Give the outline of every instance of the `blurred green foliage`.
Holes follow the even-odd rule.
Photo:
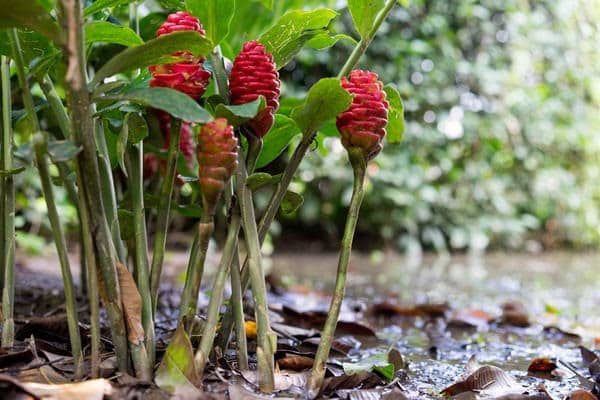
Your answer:
[[[413,0],[408,8],[396,7],[358,67],[376,71],[384,83],[394,83],[404,99],[407,128],[402,144],[389,144],[370,167],[369,191],[362,208],[357,245],[367,247],[388,245],[405,249],[433,248],[439,251],[503,247],[534,250],[562,245],[587,246],[599,243],[598,180],[600,169],[597,156],[600,145],[598,111],[600,76],[598,39],[599,30],[600,2],[583,0],[537,1],[511,0],[500,2],[492,0]],[[317,150],[302,164],[298,177],[306,201],[293,221],[286,221],[287,226],[302,227],[338,239],[342,228],[351,188],[351,174],[345,153],[337,140],[321,135]],[[351,46],[340,44],[325,52],[305,51],[295,65],[290,65],[283,76],[291,93],[321,77],[336,73],[337,61],[347,56]],[[352,29],[347,11],[339,18],[340,32]]]

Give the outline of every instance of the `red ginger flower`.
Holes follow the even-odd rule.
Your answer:
[[[238,164],[238,140],[234,134],[234,130],[225,118],[218,118],[213,121],[207,123],[202,126],[198,134],[197,141],[197,156],[199,167],[199,182],[202,193],[204,204],[207,212],[214,213],[214,209],[221,194],[227,182],[234,173]]]
[[[150,82],[150,87],[168,87],[182,92],[197,100],[204,94],[210,78],[210,72],[202,69],[204,57],[194,57],[192,53],[188,52],[175,52],[173,56],[184,58],[184,61],[174,63],[150,66],[149,70],[153,76]],[[157,37],[177,31],[196,31],[205,37],[205,31],[197,18],[185,12],[177,12],[168,16],[167,20],[157,31]]]
[[[267,53],[264,46],[256,41],[245,42],[242,50],[234,60],[230,76],[231,103],[235,105],[247,103],[257,99],[261,94],[266,100],[266,107],[252,120],[248,124],[255,136],[262,138],[273,125],[275,112],[279,106],[280,86],[279,75],[271,54]]]
[[[382,141],[386,133],[385,127],[388,121],[388,110],[389,104],[386,100],[386,95],[384,91],[382,82],[378,80],[378,75],[372,72],[359,70],[352,70],[349,79],[343,77],[341,81],[342,87],[354,95],[350,108],[337,116],[336,126],[341,135],[342,144],[347,148],[354,147],[362,148],[368,160],[373,159],[382,149]]]

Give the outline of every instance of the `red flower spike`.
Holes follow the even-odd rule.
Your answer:
[[[219,198],[227,182],[234,173],[238,164],[238,141],[234,134],[234,130],[225,118],[218,118],[213,121],[205,124],[201,127],[197,137],[197,156],[199,167],[199,182],[202,193],[204,205],[207,212],[213,213]]]
[[[204,94],[211,75],[209,71],[202,69],[204,57],[195,57],[189,52],[175,52],[173,56],[185,58],[179,62],[167,64],[150,66],[149,69],[153,77],[150,83],[150,87],[168,87],[182,92],[197,100]],[[205,31],[197,18],[185,12],[177,12],[168,16],[167,20],[157,31],[157,36],[161,36],[167,34],[178,31],[196,31],[205,37]]]
[[[386,100],[386,95],[384,91],[382,82],[378,80],[378,75],[372,72],[359,70],[352,70],[349,79],[342,77],[341,86],[354,96],[349,109],[337,116],[336,125],[341,135],[342,144],[347,148],[354,147],[362,148],[368,160],[373,159],[382,149],[382,141],[386,133],[385,127],[388,121],[388,110],[389,104]]]
[[[229,80],[232,104],[237,105],[247,103],[257,99],[261,94],[266,100],[266,107],[252,120],[247,123],[256,137],[262,138],[272,127],[274,120],[274,114],[279,106],[280,86],[279,75],[271,54],[267,53],[264,46],[256,41],[251,41],[244,44],[243,49],[234,60]]]

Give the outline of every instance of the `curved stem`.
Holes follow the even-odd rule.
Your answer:
[[[352,196],[348,213],[340,251],[335,287],[326,321],[324,326],[312,369],[307,382],[308,393],[308,397],[312,399],[316,398],[322,385],[325,374],[327,358],[328,359],[344,296],[347,272],[352,246],[353,239],[361,205],[364,195],[364,182],[366,167],[366,159],[361,149],[354,148],[349,150],[349,154],[353,168],[354,174],[354,183]]]
[[[375,36],[382,23],[393,8],[397,1],[398,0],[387,0],[383,8],[376,17],[370,31],[363,37],[360,40],[349,57],[344,65],[340,70],[337,76],[339,78],[347,75],[354,67],[366,50]]]
[[[206,319],[199,348],[195,356],[195,362],[198,373],[202,374],[207,361],[213,346],[214,339],[218,322],[219,311],[222,301],[223,293],[227,275],[235,253],[237,254],[238,235],[241,224],[239,214],[233,214],[230,224],[225,244],[220,262],[215,278],[207,311]],[[192,294],[196,293],[197,298],[197,292],[192,292]]]
[[[186,279],[180,305],[179,318],[179,323],[185,323],[188,333],[190,332],[197,307],[197,300],[202,278],[207,253],[210,240],[214,230],[214,221],[213,216],[204,213],[198,226],[198,247],[195,253],[192,251],[194,257],[190,259],[186,273]]]
[[[3,274],[2,278],[2,323],[3,327],[1,343],[3,347],[12,347],[14,340],[14,301],[15,267],[14,259],[15,245],[15,230],[14,226],[15,208],[15,189],[14,178],[12,174],[0,177],[2,187],[0,201],[2,205],[2,224],[0,228],[2,241],[0,259]],[[13,167],[12,149],[13,145],[13,135],[11,117],[11,107],[10,60],[3,55],[1,59],[2,107],[2,158],[0,162],[0,168],[4,171],[11,171]]]
[[[140,142],[131,146],[129,161],[129,189],[131,194],[133,218],[134,242],[135,249],[134,260],[136,281],[142,300],[142,319],[145,336],[145,343],[148,356],[148,363],[150,366],[154,365],[155,355],[155,338],[152,300],[150,294],[150,284],[148,254],[147,234],[143,193],[143,142]]]
[[[18,35],[16,29],[10,29],[9,34],[18,77],[23,96],[23,102],[32,128],[35,132],[33,141],[36,160],[39,172],[45,202],[53,236],[59,259],[64,288],[68,328],[72,353],[75,367],[75,377],[79,378],[83,373],[83,357],[81,347],[81,340],[79,331],[76,298],[72,275],[68,258],[67,248],[54,197],[46,153],[47,149],[47,134],[40,132],[39,123],[35,111],[33,99],[26,78],[25,67]]]
[[[154,315],[156,312],[157,302],[165,250],[167,232],[170,216],[170,212],[173,189],[175,179],[177,160],[179,152],[179,146],[181,130],[181,121],[172,117],[171,122],[171,130],[169,146],[164,179],[160,188],[159,197],[155,239],[153,249],[153,255],[151,267],[151,293]]]

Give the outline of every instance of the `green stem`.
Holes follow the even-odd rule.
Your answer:
[[[188,332],[190,334],[197,307],[197,300],[202,278],[207,253],[210,240],[214,230],[214,219],[212,215],[207,214],[203,214],[198,226],[198,245],[196,251],[193,249],[186,273],[186,279],[181,300],[179,314],[179,323],[185,323]]]
[[[91,378],[98,378],[100,375],[100,366],[101,358],[100,353],[101,347],[100,320],[98,274],[96,260],[94,254],[94,246],[92,236],[90,219],[85,202],[85,193],[79,193],[78,200],[79,211],[83,253],[87,272],[86,281],[90,310],[91,357]],[[82,191],[83,185],[79,180],[78,185]],[[82,177],[78,176],[78,180]]]
[[[243,306],[243,295],[241,283],[239,252],[235,248],[234,261],[231,267],[231,284],[232,288],[231,303],[233,318],[235,324],[236,344],[238,367],[241,370],[249,370],[248,362],[247,339],[245,329],[245,320]]]
[[[116,270],[117,259],[109,227],[103,211],[102,193],[92,118],[90,99],[86,84],[83,21],[81,0],[62,0],[59,4],[60,19],[67,36],[64,52],[67,58],[67,66],[65,79],[72,131],[75,142],[83,148],[76,160],[76,173],[85,195],[85,202],[90,218],[97,261],[103,280],[107,312],[110,322],[113,344],[115,348],[119,370],[127,372],[128,349],[125,324]]]
[[[79,331],[76,299],[76,295],[70,266],[65,238],[62,229],[54,198],[51,179],[46,156],[47,144],[47,134],[39,132],[34,135],[34,146],[36,157],[36,161],[40,176],[44,198],[46,202],[49,221],[50,221],[52,233],[59,259],[63,280],[67,318],[67,322],[71,346],[75,368],[75,377],[78,378],[83,375],[83,356],[81,348],[81,341]]]
[[[71,133],[70,122],[67,113],[51,79],[47,73],[37,79],[39,84],[58,123],[60,130],[64,136],[61,139],[71,139]]]
[[[245,240],[248,251],[249,269],[257,326],[257,347],[256,351],[258,367],[258,375],[259,389],[265,393],[271,393],[274,389],[274,361],[273,356],[276,346],[276,342],[270,328],[268,313],[266,289],[262,267],[260,244],[257,231],[252,194],[251,190],[246,186],[247,173],[241,148],[239,154],[239,163],[236,175],[235,193],[240,205]]]
[[[153,255],[151,267],[151,290],[153,309],[155,314],[156,309],[165,250],[168,225],[169,223],[171,203],[176,171],[177,160],[179,152],[179,147],[181,127],[181,121],[172,117],[169,147],[164,178],[160,188],[157,213],[156,230],[153,249]]]
[[[15,267],[14,259],[15,245],[15,230],[14,226],[15,208],[15,191],[14,178],[12,173],[0,178],[2,185],[2,197],[0,201],[3,205],[2,210],[2,220],[3,224],[0,228],[3,240],[1,258],[3,275],[2,298],[2,321],[3,325],[1,347],[12,347],[14,342],[14,301]],[[2,104],[2,149],[1,170],[6,171],[13,170],[13,157],[12,153],[13,137],[11,118],[11,105],[10,59],[2,55],[1,62]]]
[[[229,94],[227,74],[224,66],[223,59],[221,52],[220,46],[216,46],[213,50],[211,54],[211,63],[213,67],[213,76],[215,77],[217,94],[221,95],[225,100],[226,104],[230,103],[229,102]]]
[[[150,285],[148,252],[147,235],[143,191],[143,142],[140,141],[138,144],[134,144],[130,151],[128,174],[129,176],[129,187],[132,203],[134,239],[135,248],[134,261],[136,276],[136,283],[142,299],[142,319],[145,335],[145,343],[148,354],[148,361],[149,365],[154,365],[155,355],[155,333],[153,315],[152,301],[150,293]]]
[[[344,65],[340,70],[337,77],[340,78],[347,75],[352,70],[366,50],[375,36],[380,26],[397,2],[397,0],[387,0],[382,10],[379,12],[374,21],[370,31],[363,37],[360,40],[349,57]]]
[[[229,268],[232,263],[234,254],[237,248],[239,231],[241,224],[239,214],[234,214],[231,221],[222,255],[215,278],[207,311],[206,319],[199,348],[195,356],[195,362],[198,373],[202,374],[213,346],[214,339],[218,322],[219,310],[222,303],[223,292]],[[197,298],[197,292],[191,292],[196,294]]]
[[[364,196],[364,185],[366,166],[366,159],[361,148],[352,148],[348,150],[354,173],[354,185],[341,246],[334,292],[327,317],[314,361],[313,367],[309,376],[307,384],[309,398],[316,398],[321,388],[325,374],[326,364],[331,347],[341,308],[342,302],[344,297],[347,271],[352,248],[353,239],[359,214],[360,207]]]

